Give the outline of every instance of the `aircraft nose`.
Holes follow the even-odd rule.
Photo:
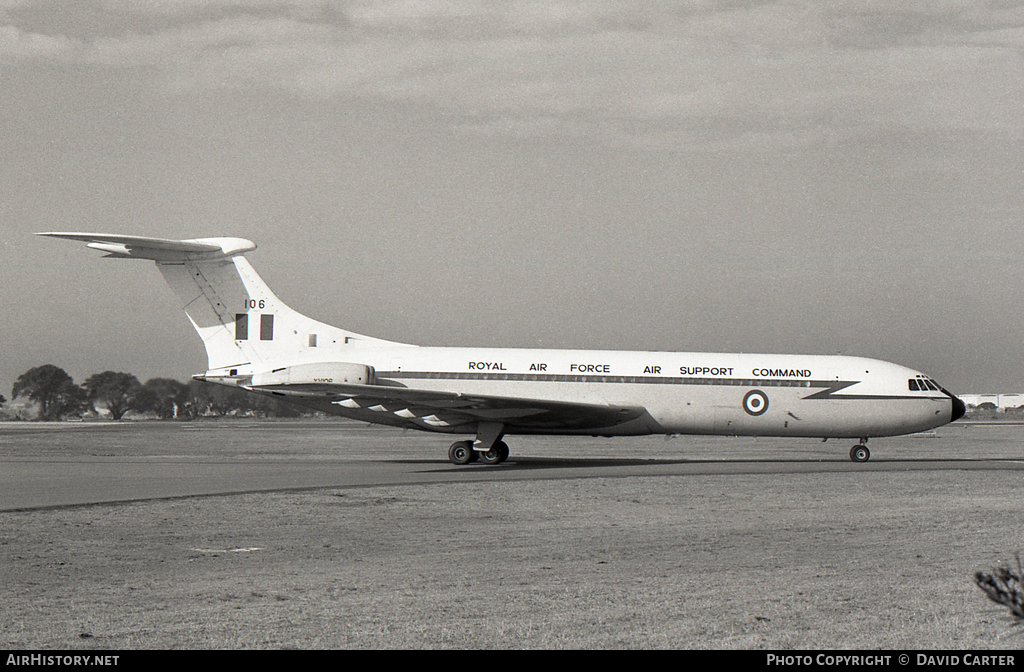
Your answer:
[[[950,397],[952,401],[951,422],[953,422],[964,416],[966,409],[964,402],[951,393],[944,389],[942,391]]]

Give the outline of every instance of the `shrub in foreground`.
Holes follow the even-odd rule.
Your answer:
[[[1016,571],[1008,567],[997,567],[987,571],[976,571],[975,576],[975,582],[985,593],[989,599],[1008,608],[1017,625],[1024,624],[1024,571],[1019,554],[1016,554]]]

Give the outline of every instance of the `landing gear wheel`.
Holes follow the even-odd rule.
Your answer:
[[[486,464],[491,465],[498,464],[505,461],[509,454],[509,450],[506,444],[502,441],[498,441],[487,451],[479,451],[479,459]]]
[[[467,441],[460,441],[452,444],[449,449],[448,454],[449,460],[456,465],[465,465],[472,461],[475,457],[471,442]]]
[[[870,452],[866,445],[862,444],[859,444],[850,449],[850,457],[852,461],[860,463],[867,462],[870,458]]]

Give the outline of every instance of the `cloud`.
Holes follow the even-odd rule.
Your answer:
[[[1024,7],[1016,1],[979,3],[968,0],[908,0],[900,3],[878,2],[842,2],[832,6],[827,14],[830,41],[839,48],[880,49],[910,45],[929,46],[961,44],[992,33],[1009,30],[1016,33],[1013,43],[1020,45],[1020,30],[1024,24]]]
[[[61,15],[6,1],[9,25],[0,28],[0,58],[155,71],[172,90],[268,86],[318,98],[370,98],[442,109],[461,129],[479,133],[589,133],[657,137],[673,128],[677,140],[692,142],[776,137],[782,144],[822,141],[833,135],[903,127],[920,131],[997,129],[1019,134],[1023,122],[1014,102],[1024,97],[1024,84],[1019,77],[1024,53],[1024,17],[1018,8],[984,8],[968,2],[849,3],[821,7],[815,2],[560,2],[556,0],[336,2],[324,0],[148,0],[104,0],[91,5],[108,27],[90,34],[83,19],[62,22]]]
[[[66,57],[75,46],[74,42],[65,36],[60,35],[54,36],[37,33],[28,32],[12,25],[0,26],[0,53],[8,60],[21,61],[39,59],[58,59]]]

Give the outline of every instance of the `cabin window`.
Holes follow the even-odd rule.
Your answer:
[[[261,314],[260,337],[261,340],[273,340],[274,315]]]
[[[235,340],[244,340],[248,339],[248,313],[235,314]]]
[[[317,347],[317,334],[308,334],[308,347]]]
[[[914,391],[920,391],[917,380],[911,378],[908,382],[909,390]]]

